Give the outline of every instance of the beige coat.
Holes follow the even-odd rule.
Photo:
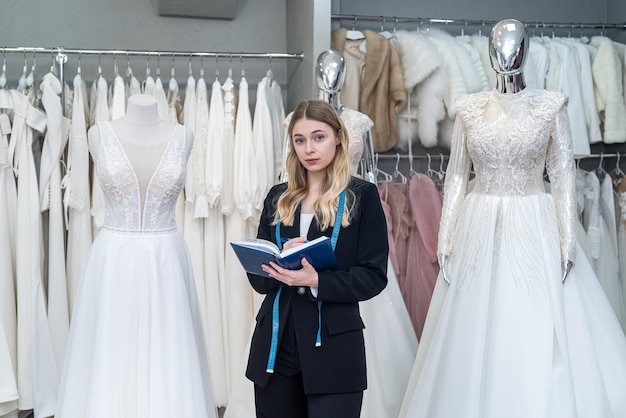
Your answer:
[[[372,131],[372,138],[375,152],[385,152],[395,146],[397,139],[397,112],[403,109],[407,101],[407,93],[405,89],[401,63],[399,55],[395,49],[385,37],[369,30],[364,30],[366,44],[366,60],[361,79],[359,106],[358,110],[368,115],[375,122]],[[339,51],[343,51],[346,40],[346,28],[333,30],[331,40],[331,47]]]

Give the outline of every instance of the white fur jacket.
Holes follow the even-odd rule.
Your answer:
[[[591,38],[590,44],[598,49],[592,63],[592,69],[596,92],[596,104],[599,112],[604,111],[604,143],[622,143],[626,141],[626,107],[624,102],[622,72],[621,69],[623,65],[620,61],[611,39],[601,36],[595,36]]]

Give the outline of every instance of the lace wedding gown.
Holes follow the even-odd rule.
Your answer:
[[[590,265],[576,243],[575,170],[565,96],[554,92],[526,89],[519,93],[506,95],[491,91],[466,96],[457,101],[459,112],[454,128],[450,163],[447,172],[438,252],[449,256],[446,268],[451,284],[438,279],[400,416],[414,418],[537,418],[626,417],[626,339]],[[576,261],[565,282],[561,283],[563,259]],[[472,193],[466,193],[471,164],[477,175]],[[551,194],[546,193],[543,183],[544,168],[550,177]]]
[[[138,179],[120,143],[107,121],[99,125],[101,140],[99,151],[94,156],[96,171],[104,192],[106,210],[104,223],[92,246],[84,275],[79,285],[73,313],[56,417],[60,418],[111,417],[122,418],[217,417],[206,362],[200,316],[191,263],[185,242],[177,229],[174,215],[177,198],[184,184],[187,160],[184,128],[177,124],[146,190],[145,201],[142,207]]]

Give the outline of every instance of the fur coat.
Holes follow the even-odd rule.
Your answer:
[[[604,120],[604,143],[622,143],[626,141],[626,108],[623,94],[622,65],[615,50],[613,43],[609,38],[601,36],[594,36],[591,40],[590,44],[598,49],[592,64],[592,69],[595,87],[596,97],[596,104],[599,112],[603,112]]]
[[[397,142],[397,112],[406,106],[407,94],[404,85],[401,62],[397,51],[384,36],[369,30],[364,30],[366,54],[365,63],[361,77],[359,109],[354,109],[366,114],[373,120],[372,137],[375,152],[384,152],[390,150]],[[331,48],[343,52],[346,39],[346,28],[332,30],[331,41]]]
[[[433,147],[437,145],[438,124],[446,115],[443,99],[444,87],[444,74],[441,60],[436,47],[424,34],[417,32],[399,31],[395,34],[397,47],[401,59],[405,85],[408,95],[408,104],[398,115],[398,140],[395,149],[406,154],[410,142],[414,145],[418,141],[425,147]]]

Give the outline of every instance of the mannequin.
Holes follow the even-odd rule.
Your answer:
[[[489,39],[489,54],[492,67],[496,73],[496,91],[505,94],[512,94],[519,93],[527,87],[524,79],[523,68],[528,52],[529,39],[524,24],[516,19],[505,19],[495,24],[491,31]],[[444,280],[449,284],[450,283],[446,267],[447,257],[440,254],[439,262]],[[564,260],[562,279],[564,282],[573,265],[572,260]],[[494,120],[499,116],[492,113],[486,112],[485,118]]]
[[[109,122],[120,142],[136,174],[140,187],[141,200],[143,204],[148,184],[163,155],[164,150],[174,131],[175,124],[160,120],[157,101],[152,95],[138,94],[128,98],[126,114],[122,118]],[[90,128],[88,134],[89,148],[92,156],[97,155],[100,144],[100,133],[96,125]],[[186,156],[190,153],[193,143],[193,132],[187,128],[185,139],[186,143]]]
[[[514,417],[626,417],[626,404],[622,383],[626,378],[626,339],[608,300],[576,239],[577,220],[576,181],[571,131],[567,109],[568,97],[561,92],[526,88],[521,70],[526,52],[527,37],[523,24],[507,19],[496,24],[490,38],[492,63],[499,79],[496,89],[469,94],[456,99],[457,109],[445,182],[437,251],[443,274],[437,279],[408,388],[399,414],[399,418],[444,417],[485,418]],[[550,179],[550,193],[545,190],[544,171]],[[475,175],[471,191],[468,186],[472,168]]]
[[[529,42],[527,33],[524,25],[520,21],[513,19],[506,19],[497,23],[492,29],[489,40],[489,54],[492,68],[496,71],[496,89],[502,93],[517,93],[523,90],[526,86],[522,70],[528,54],[528,48]]]
[[[346,74],[345,67],[345,61],[341,53],[330,48],[319,55],[316,65],[316,80],[320,93],[319,99],[324,100],[331,104],[341,116],[349,131],[350,141],[350,158],[353,169],[353,175],[358,169],[358,165],[363,161],[362,173],[364,178],[374,183],[376,178],[374,169],[373,152],[373,145],[370,128],[374,124],[367,115],[351,109],[345,109],[340,100],[340,92],[344,84]]]
[[[94,161],[95,175],[102,188],[104,207],[103,222],[92,245],[77,289],[55,416],[59,418],[126,416],[140,418],[162,418],[174,416],[190,416],[202,418],[217,418],[201,320],[201,313],[189,251],[175,221],[176,203],[184,186],[193,137],[182,125],[160,121],[157,102],[153,97],[141,94],[130,97],[125,116],[112,122],[100,121],[88,132],[89,148]]]
[[[319,54],[316,64],[316,82],[319,89],[319,99],[327,102],[332,105],[340,116],[348,131],[349,141],[349,157],[353,175],[360,176],[374,184],[376,180],[373,161],[373,147],[370,130],[374,122],[365,114],[355,110],[343,107],[340,100],[340,91],[343,86],[346,74],[344,57],[338,51],[330,49]],[[280,178],[282,182],[288,181],[284,164],[290,146],[290,139],[285,135],[283,146],[282,172]],[[291,118],[291,112],[282,123],[286,130]]]

